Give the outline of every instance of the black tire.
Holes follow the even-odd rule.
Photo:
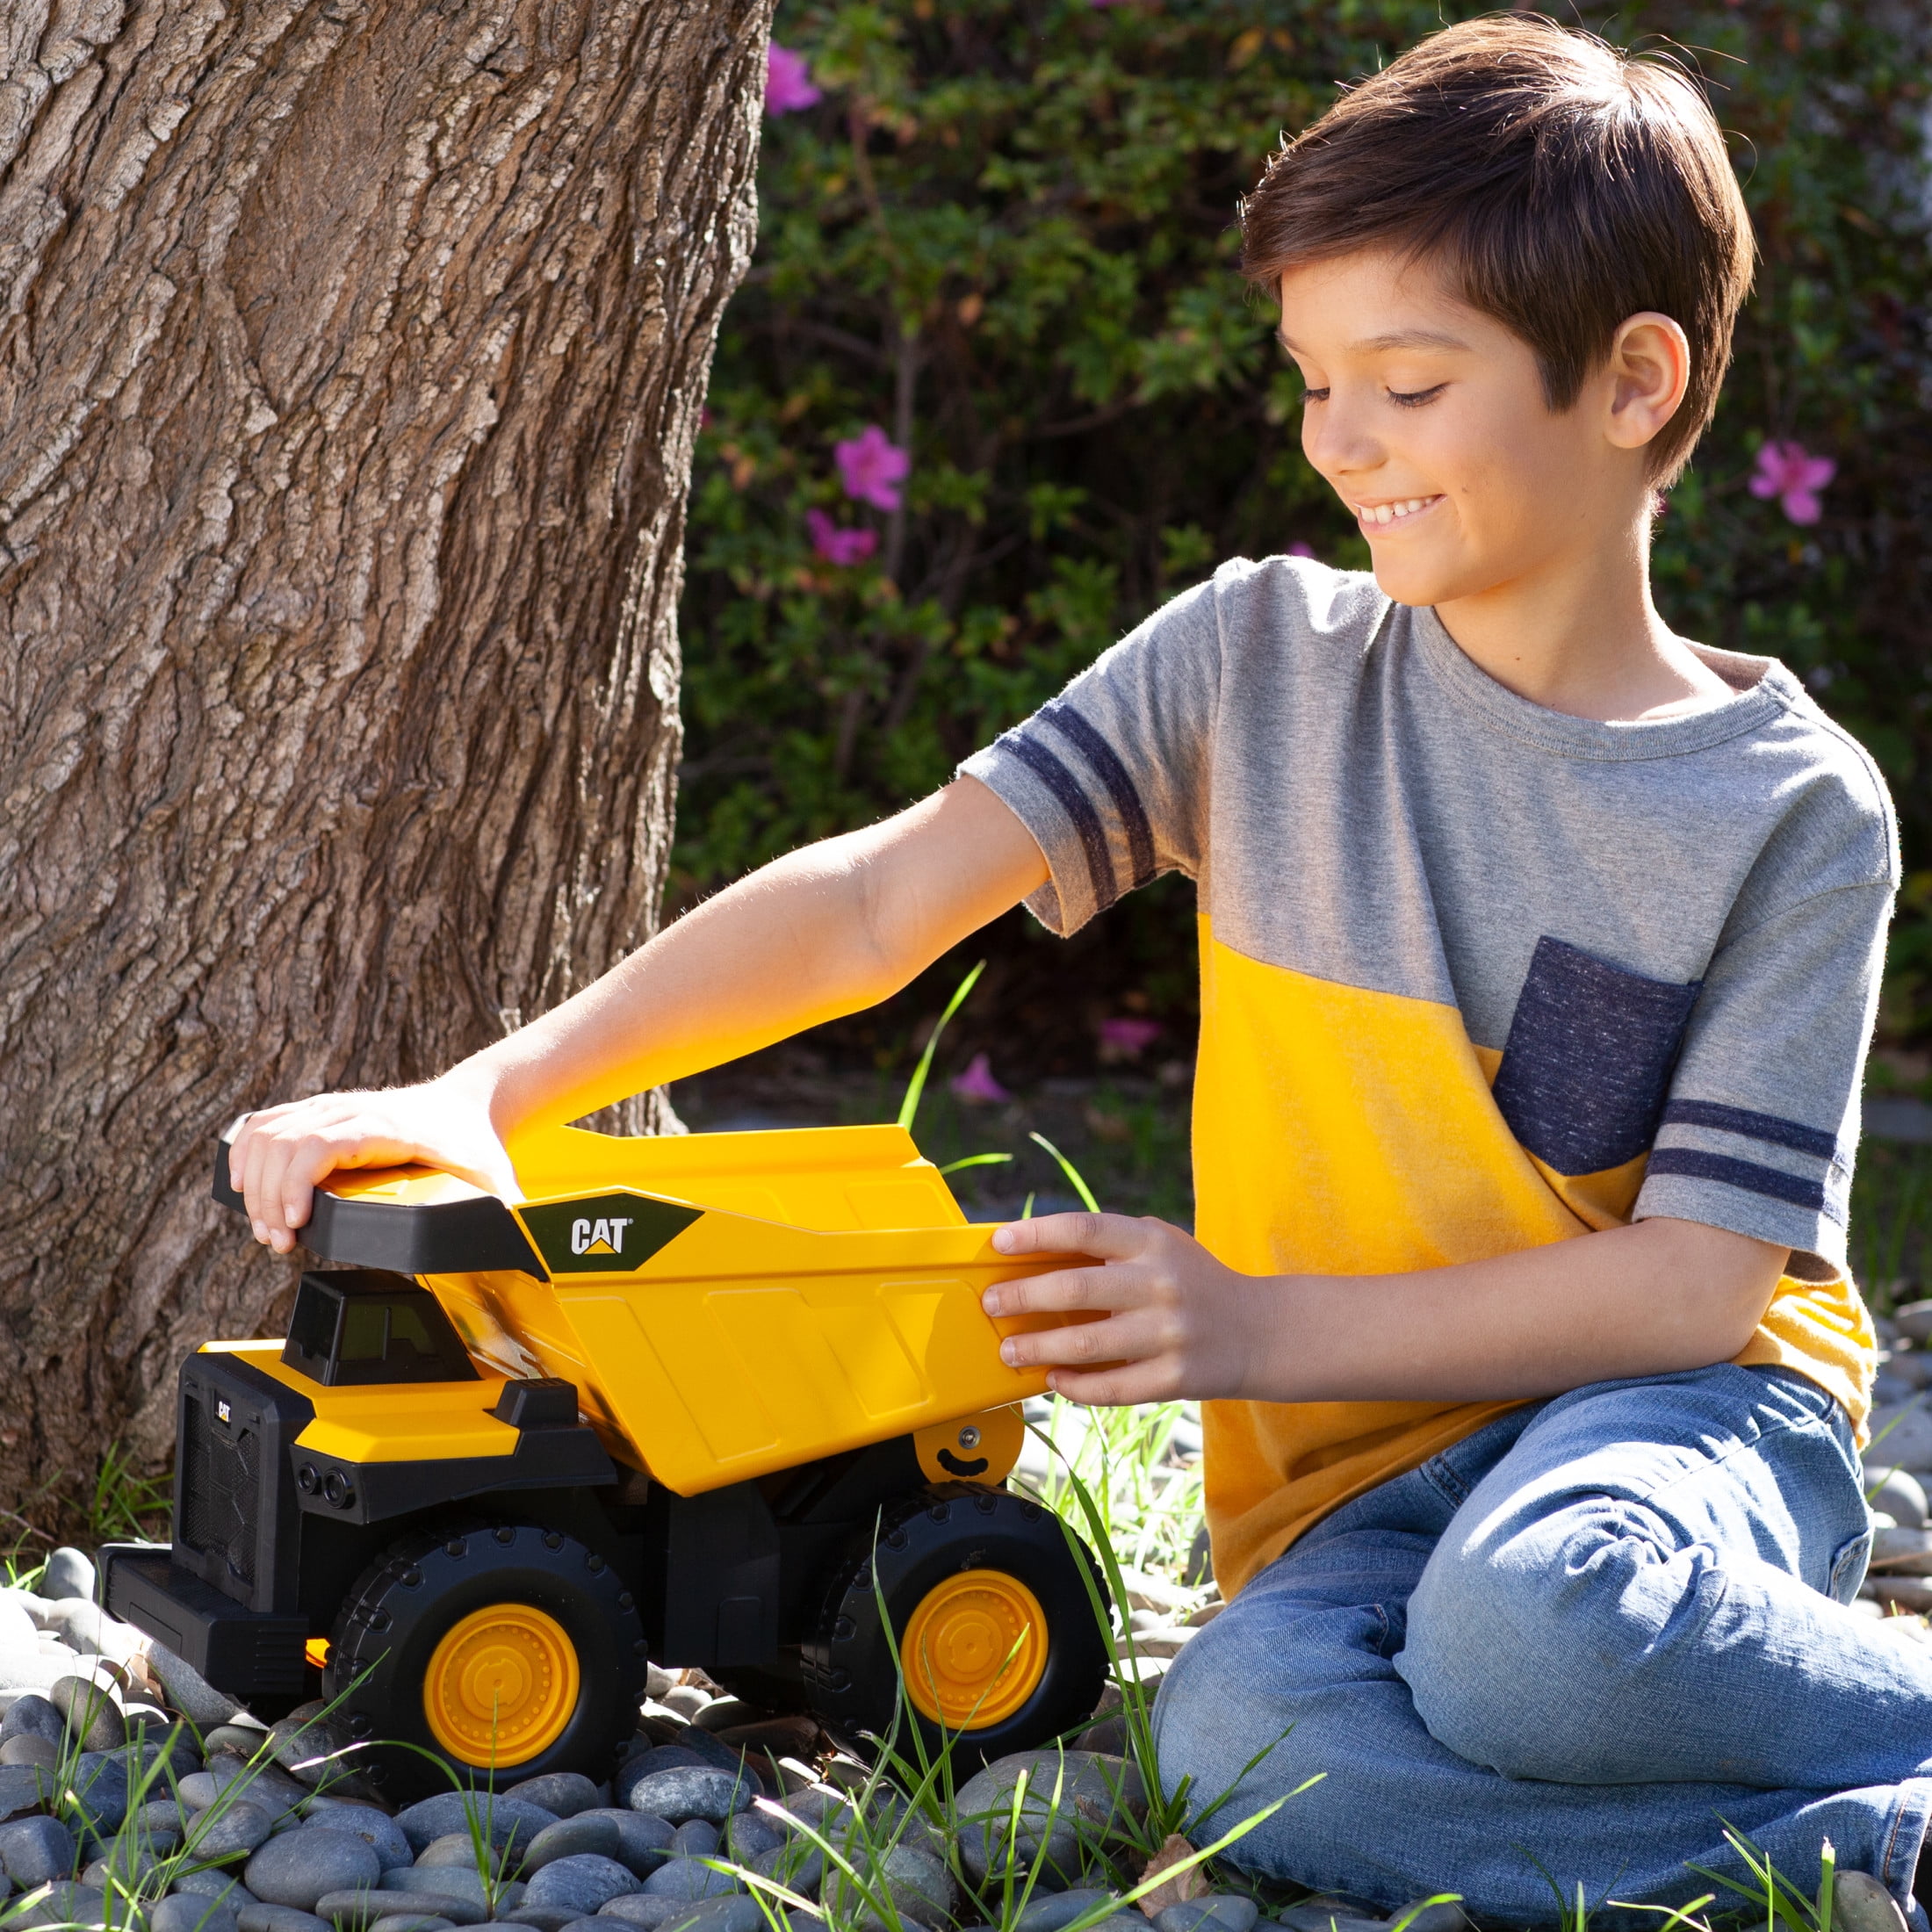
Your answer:
[[[875,1541],[870,1536],[848,1556],[831,1590],[818,1630],[803,1647],[802,1664],[813,1709],[828,1729],[850,1742],[889,1732],[899,1690],[893,1653],[918,1606],[938,1584],[964,1571],[990,1569],[1005,1573],[1026,1586],[1040,1605],[1048,1632],[1045,1665],[1037,1684],[1021,1705],[992,1723],[945,1732],[905,1698],[903,1721],[917,1724],[932,1752],[949,1746],[955,1765],[979,1763],[1042,1743],[1087,1719],[1099,1698],[1107,1669],[1107,1647],[1082,1570],[1092,1577],[1104,1604],[1107,1591],[1099,1565],[1083,1543],[1070,1544],[1059,1518],[1042,1504],[1011,1492],[962,1483],[929,1489],[885,1510]],[[891,1645],[878,1612],[882,1595],[890,1618]]]
[[[634,1728],[647,1672],[646,1641],[632,1595],[603,1556],[567,1535],[530,1525],[471,1521],[410,1537],[386,1550],[357,1580],[337,1621],[322,1689],[351,1738],[371,1748],[356,1754],[358,1767],[390,1799],[400,1802],[449,1788],[449,1778],[422,1754],[428,1752],[475,1787],[501,1786],[551,1771],[575,1770],[599,1780],[611,1773],[617,1748]],[[432,1658],[454,1626],[476,1612],[496,1605],[532,1607],[563,1630],[573,1649],[579,1680],[577,1695],[552,1740],[514,1763],[478,1764],[446,1749],[433,1730],[426,1704]]]

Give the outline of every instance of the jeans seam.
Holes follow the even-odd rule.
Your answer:
[[[1473,1486],[1465,1484],[1443,1456],[1436,1456],[1422,1465],[1419,1473],[1425,1481],[1457,1509],[1460,1508],[1473,1492]]]

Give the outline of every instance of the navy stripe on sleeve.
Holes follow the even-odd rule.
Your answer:
[[[1071,822],[1081,842],[1098,911],[1111,905],[1119,895],[1104,828],[1096,810],[1075,775],[1056,755],[1020,730],[1003,735],[997,742],[1022,761],[1049,789]]]
[[[1711,1180],[1782,1200],[1842,1221],[1842,1212],[1827,1200],[1821,1183],[1752,1163],[1695,1149],[1668,1148],[1653,1150],[1647,1164],[1646,1176],[1662,1174]]]
[[[1148,815],[1128,769],[1107,740],[1082,715],[1062,700],[1051,700],[1036,714],[1073,744],[1104,782],[1127,834],[1133,874],[1130,889],[1148,883],[1155,874],[1154,842]]]
[[[1664,1108],[1659,1124],[1706,1127],[1772,1143],[1825,1159],[1835,1159],[1837,1150],[1835,1136],[1791,1121],[1721,1103],[1673,1099]]]

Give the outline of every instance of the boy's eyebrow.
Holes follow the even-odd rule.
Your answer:
[[[1409,349],[1436,349],[1467,350],[1470,346],[1466,341],[1445,331],[1417,328],[1392,332],[1359,340],[1347,345],[1351,353],[1373,353]],[[1296,353],[1295,346],[1280,328],[1274,332],[1281,346],[1292,354]]]

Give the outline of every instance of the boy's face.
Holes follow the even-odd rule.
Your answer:
[[[1377,581],[1392,599],[1409,605],[1445,605],[1531,579],[1605,541],[1625,542],[1647,494],[1640,451],[1616,445],[1605,432],[1616,384],[1606,375],[1586,382],[1575,405],[1558,415],[1548,408],[1534,352],[1505,325],[1462,304],[1430,264],[1370,250],[1290,270],[1281,279],[1281,337],[1308,384],[1301,439],[1308,460],[1332,485],[1369,540]]]

